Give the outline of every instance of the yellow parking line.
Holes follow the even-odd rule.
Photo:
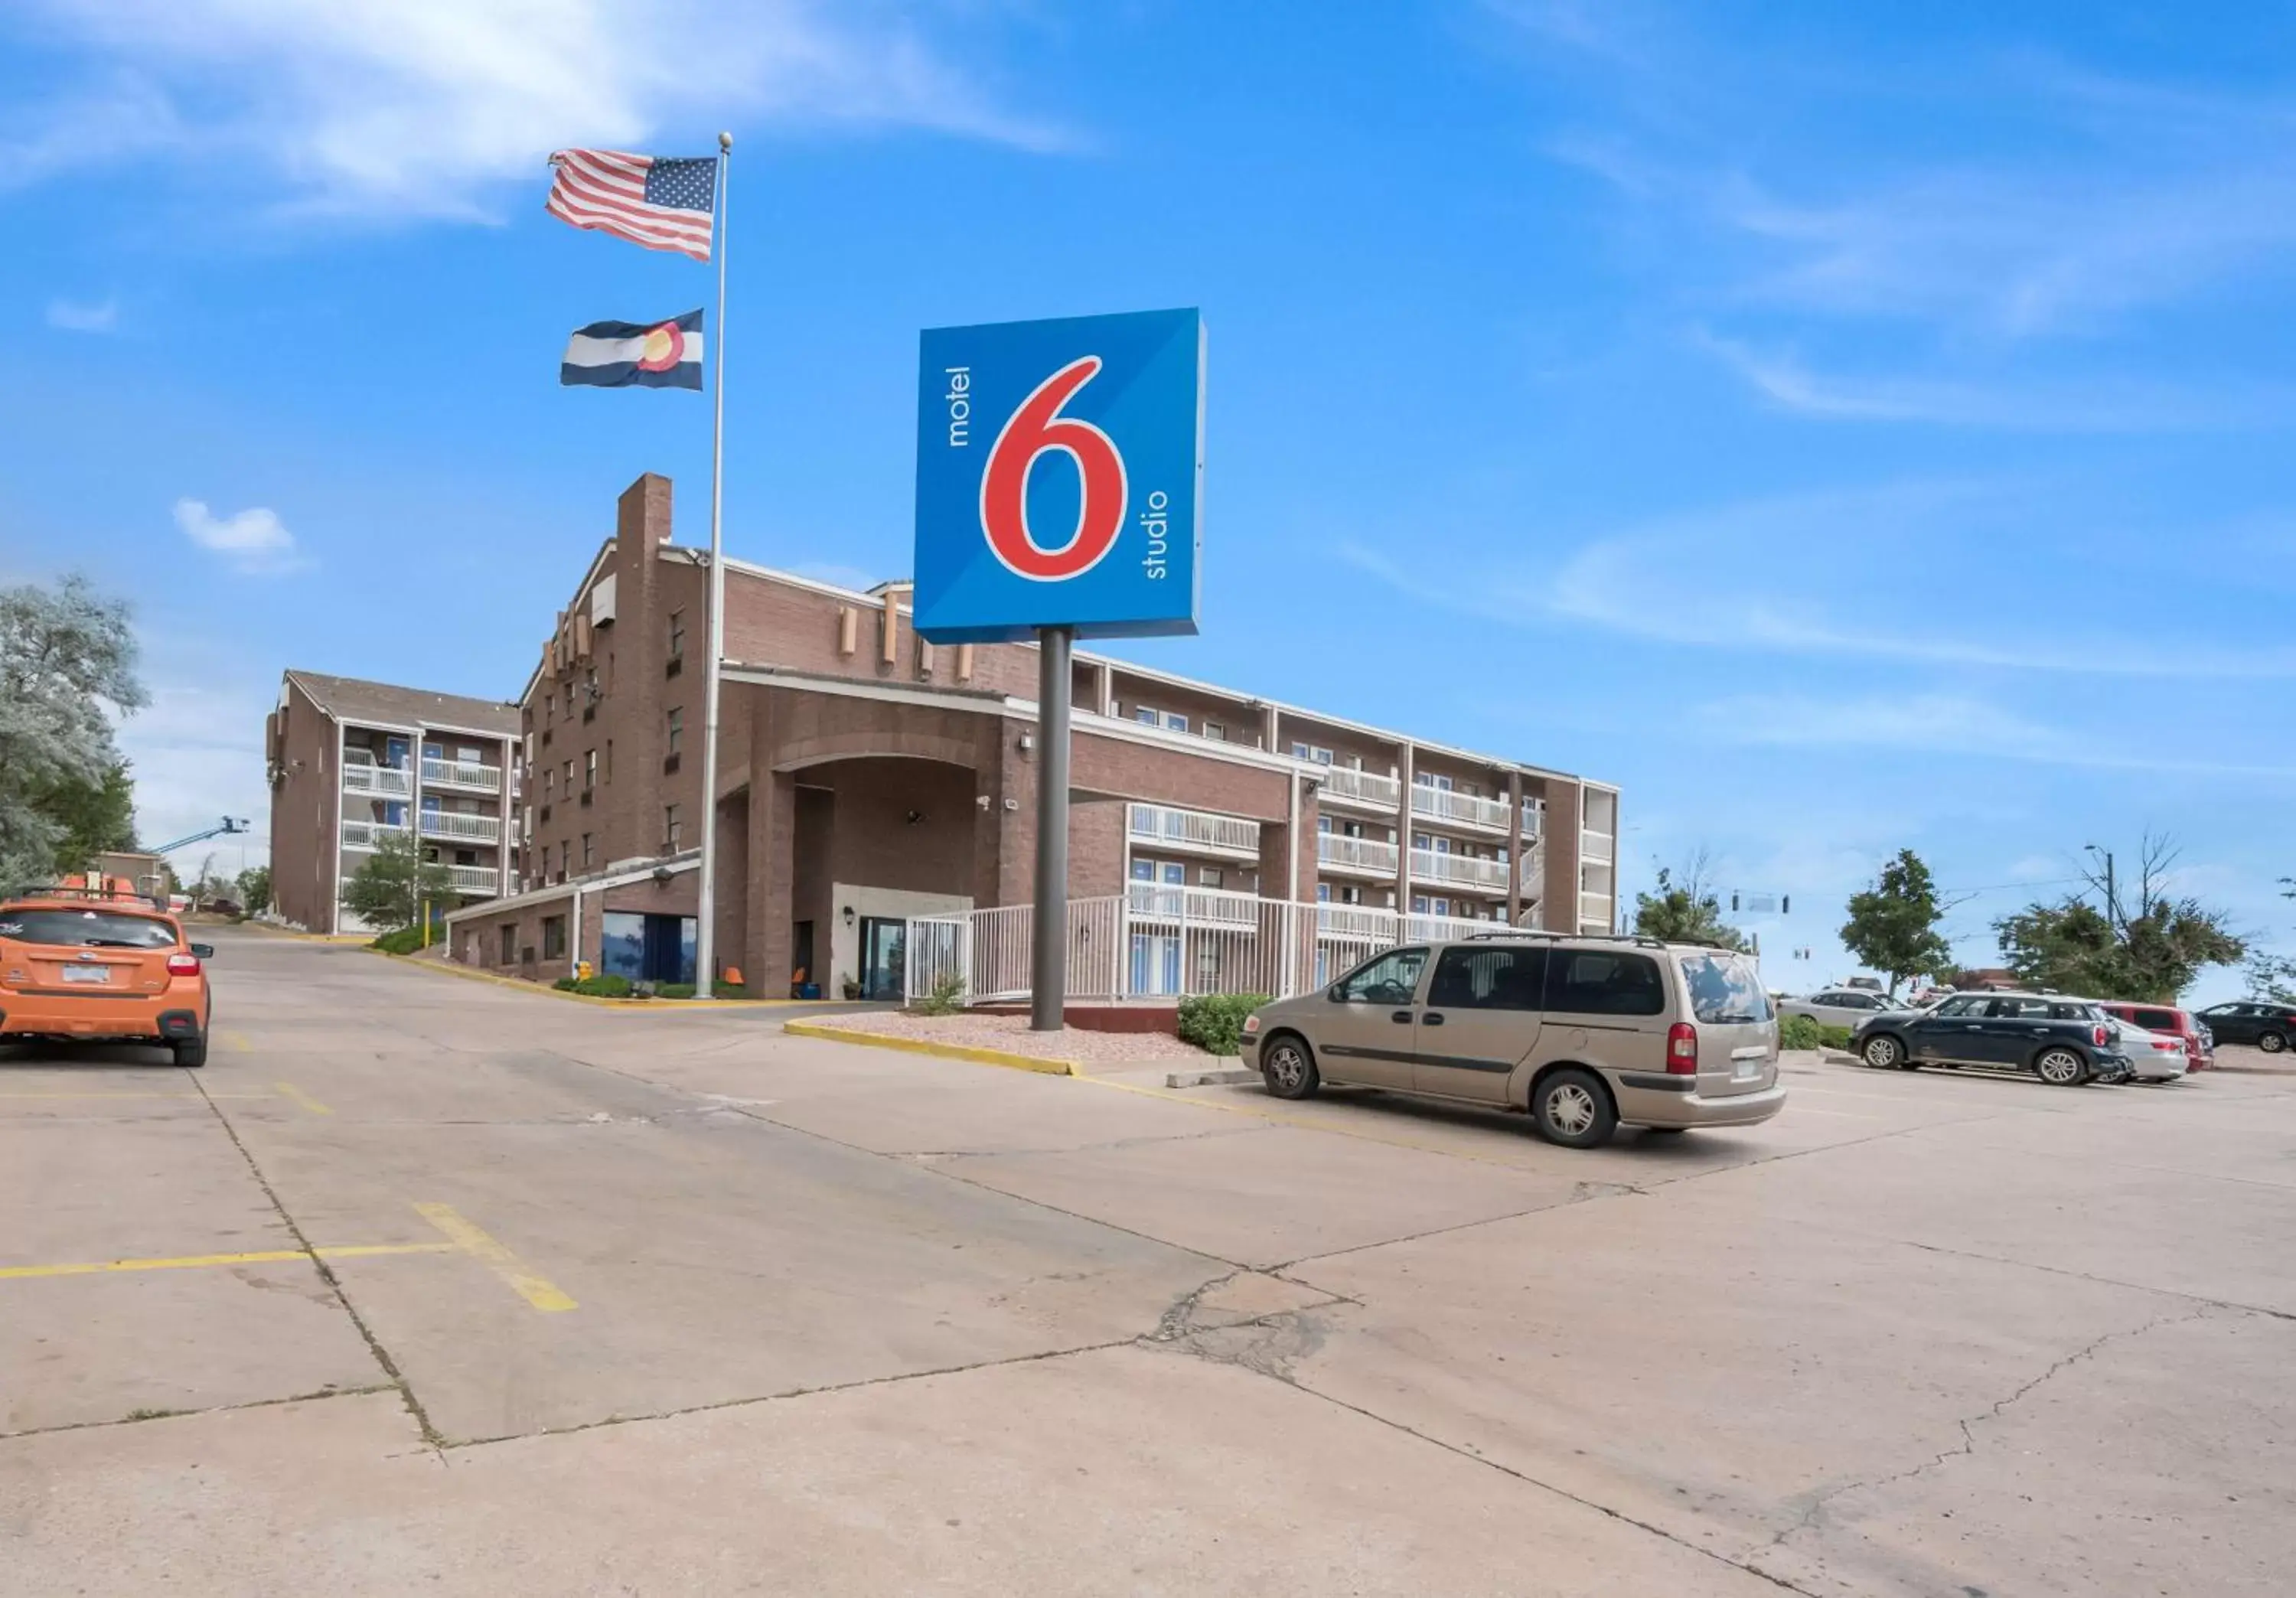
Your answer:
[[[0,1279],[26,1279],[284,1262],[308,1258],[302,1250],[282,1250],[181,1257],[117,1259],[109,1261],[0,1267]],[[418,1243],[324,1247],[315,1250],[321,1258],[331,1258],[452,1252],[456,1249],[455,1243]]]
[[[254,1052],[252,1045],[244,1034],[234,1030],[224,1030],[219,1036],[228,1048],[237,1053],[250,1053]]]
[[[578,1308],[577,1301],[547,1280],[530,1271],[511,1250],[445,1203],[416,1203],[414,1208],[463,1250],[487,1265],[509,1286],[537,1310],[554,1313]]]
[[[273,1084],[279,1094],[308,1113],[322,1116],[332,1115],[332,1109],[316,1100],[292,1083],[283,1081]]]

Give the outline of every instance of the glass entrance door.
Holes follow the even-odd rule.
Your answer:
[[[906,921],[900,918],[863,917],[860,923],[860,982],[864,999],[898,1002],[905,997]]]

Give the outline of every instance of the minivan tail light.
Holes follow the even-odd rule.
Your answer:
[[[201,969],[201,963],[198,956],[186,953],[175,953],[168,956],[167,970],[170,976],[191,976],[199,974]]]
[[[1698,1069],[1698,1037],[1695,1028],[1688,1022],[1677,1021],[1669,1028],[1667,1045],[1666,1070],[1669,1075],[1695,1076]]]

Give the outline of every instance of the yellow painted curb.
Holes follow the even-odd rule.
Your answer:
[[[649,1011],[659,1012],[801,1006],[821,1002],[786,999],[727,1000],[614,998],[569,992],[548,985],[471,969],[448,963],[390,954],[362,943],[365,951],[392,961],[437,973],[489,983],[549,998],[570,1001],[596,1007]]]
[[[1079,1078],[1086,1074],[1077,1061],[1040,1058],[992,1048],[946,1044],[792,1020],[783,1024],[783,1033],[829,1041],[857,1044],[910,1053],[1019,1069],[1039,1074]]]

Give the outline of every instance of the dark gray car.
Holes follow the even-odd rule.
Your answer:
[[[2124,1080],[2131,1070],[2112,1023],[2094,1004],[2061,996],[1994,992],[1956,996],[1925,1011],[1886,1012],[1866,1020],[1853,1031],[1851,1047],[1870,1068],[1911,1069],[1925,1065],[1987,1067],[2030,1072],[2053,1086],[2077,1086],[2094,1080]]]

